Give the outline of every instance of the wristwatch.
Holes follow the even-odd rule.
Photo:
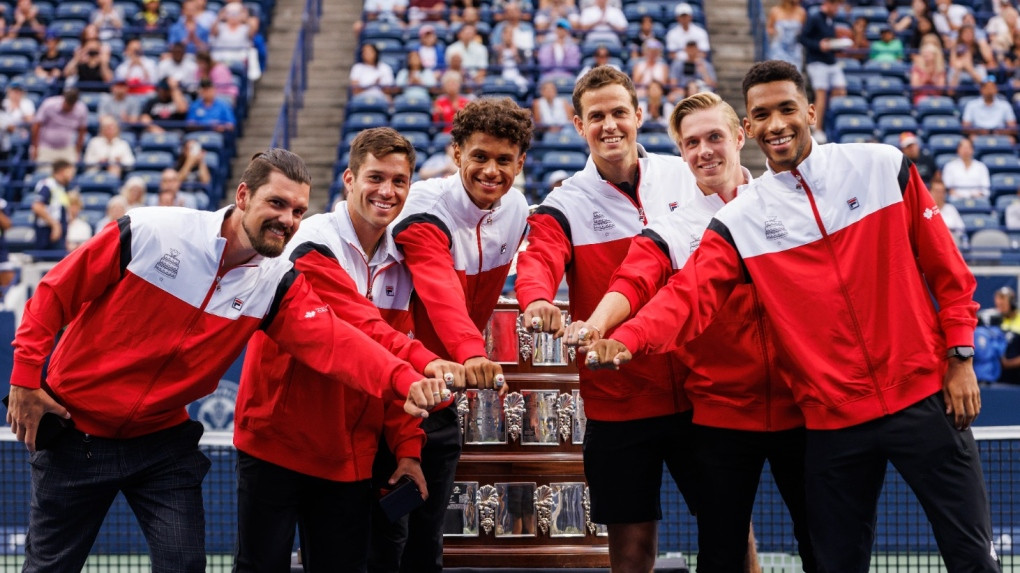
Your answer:
[[[955,346],[949,348],[947,352],[947,358],[956,358],[962,361],[970,360],[974,357],[975,351],[973,346]]]

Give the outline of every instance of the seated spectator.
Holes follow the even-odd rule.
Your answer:
[[[127,211],[127,201],[122,194],[115,194],[107,201],[106,210],[106,215],[97,222],[95,229],[98,231],[102,229],[108,224],[116,221],[126,215]]]
[[[159,206],[168,206],[192,208],[196,208],[197,203],[192,193],[184,193],[180,191],[181,183],[182,179],[179,175],[178,171],[172,168],[166,168],[161,174],[159,190],[156,205]]]
[[[202,50],[195,55],[197,77],[195,81],[196,89],[198,83],[203,79],[209,79],[215,87],[217,96],[223,98],[232,103],[236,102],[236,98],[239,94],[239,88],[234,80],[234,76],[228,66],[218,61],[214,61],[208,51]]]
[[[80,101],[77,88],[67,87],[61,95],[52,96],[43,100],[38,109],[31,130],[30,159],[40,163],[51,163],[61,159],[73,164],[77,162],[83,149],[87,125],[87,107]]]
[[[646,40],[642,48],[642,57],[634,64],[631,75],[639,98],[647,95],[648,86],[654,81],[664,85],[668,83],[670,74],[669,66],[661,57],[663,45],[657,39]]]
[[[147,126],[147,131],[154,132],[163,132],[165,127],[158,124],[162,122],[182,122],[187,119],[188,109],[188,102],[176,82],[171,78],[167,78],[160,81],[157,85],[156,96],[148,101],[143,107],[140,121]],[[181,126],[173,126],[174,130]]]
[[[946,185],[940,180],[933,180],[929,189],[947,227],[953,235],[959,241],[966,235],[966,225],[956,207],[952,204],[946,201]]]
[[[902,7],[894,8],[890,13],[889,21],[897,35],[904,39],[907,46],[913,51],[919,50],[924,36],[928,34],[934,34],[939,40],[941,45],[942,41],[932,20],[932,12],[926,0],[911,0],[909,10]]]
[[[480,84],[484,78],[488,66],[489,50],[478,36],[475,26],[470,24],[464,24],[457,33],[458,40],[446,48],[445,55],[447,67],[451,67],[452,57],[459,56],[464,70],[470,77],[471,83]]]
[[[581,51],[571,34],[571,25],[566,18],[561,18],[556,22],[554,35],[540,46],[537,55],[537,59],[540,75],[540,83],[556,78],[574,78],[581,62]]]
[[[419,38],[419,46],[417,50],[424,68],[429,70],[436,71],[444,69],[446,65],[444,46],[438,42],[436,31],[434,26],[430,24],[425,24],[420,27],[418,32]]]
[[[205,160],[207,152],[198,140],[190,139],[182,142],[181,148],[178,152],[175,168],[175,172],[178,183],[185,181],[190,183],[196,182],[207,186],[211,181],[211,175]]]
[[[69,58],[59,50],[60,37],[49,31],[46,35],[42,50],[39,54],[36,61],[35,72],[36,76],[45,79],[52,81],[56,81],[62,79],[64,74],[64,70],[67,65]]]
[[[131,25],[137,32],[146,37],[152,37],[165,38],[169,27],[172,24],[166,14],[165,10],[161,5],[160,0],[145,0],[142,4],[142,10],[138,11],[131,19]]]
[[[424,180],[439,177],[445,177],[457,172],[458,168],[454,158],[454,144],[452,140],[445,145],[445,149],[430,156],[422,165],[418,172],[419,177]]]
[[[536,33],[536,39],[540,42],[549,40],[550,32],[554,32],[553,28],[561,19],[565,19],[573,27],[579,22],[579,12],[574,0],[540,0],[538,10],[535,15],[533,21]]]
[[[129,93],[134,96],[142,96],[153,93],[158,80],[157,67],[155,62],[144,54],[140,38],[130,38],[125,43],[123,60],[117,67],[114,74],[115,78],[127,81]]]
[[[4,119],[4,125],[0,137],[0,151],[5,158],[12,147],[11,137],[16,134],[26,138],[29,134],[29,128],[35,117],[36,107],[32,100],[25,96],[24,86],[21,79],[15,78],[8,84],[6,94],[0,106]]]
[[[880,39],[871,43],[869,60],[876,62],[900,62],[904,60],[905,52],[902,41],[896,36],[891,27],[887,26],[883,26],[881,32]]]
[[[127,179],[120,189],[120,195],[125,199],[127,211],[137,208],[146,206],[148,202],[146,198],[147,185],[144,179],[138,176],[132,176]]]
[[[468,7],[463,10],[461,14],[460,22],[450,28],[455,38],[462,27],[466,25],[474,26],[477,36],[483,45],[487,45],[488,40],[492,34],[492,30],[489,22],[481,20],[481,11],[476,7]]]
[[[1010,230],[1020,230],[1020,198],[1008,204],[1005,209],[1004,214],[1004,219],[1005,227]]]
[[[575,78],[579,79],[582,77],[593,68],[602,65],[608,65],[619,71],[619,66],[612,62],[611,58],[611,54],[608,48],[603,45],[599,45],[595,50],[592,57],[592,63],[583,67]]]
[[[113,0],[96,0],[97,7],[93,12],[89,22],[99,28],[99,38],[104,42],[121,37],[121,33],[124,26],[124,19],[122,11],[113,5]]]
[[[90,171],[104,170],[120,179],[124,170],[129,170],[134,166],[135,160],[131,147],[120,135],[120,129],[118,120],[112,116],[106,115],[100,117],[100,133],[91,139],[86,148],[83,161]]]
[[[947,76],[943,52],[938,42],[922,42],[919,53],[913,56],[910,77],[910,82],[913,93],[913,100],[916,104],[928,97],[935,95],[942,95],[946,94]],[[936,38],[936,35],[929,35],[928,38]]]
[[[534,98],[532,105],[532,120],[537,129],[547,131],[557,132],[566,127],[571,127],[574,114],[574,110],[570,98],[559,95],[556,84],[549,79],[541,83],[539,97]]]
[[[706,58],[704,53],[700,49],[696,41],[690,40],[684,48],[684,58],[675,58],[671,65],[668,83],[670,87],[670,99],[678,101],[687,95],[693,95],[688,93],[690,84],[695,84],[694,93],[709,91],[714,91],[717,85],[717,79],[714,67]]]
[[[67,213],[67,229],[64,244],[66,250],[70,252],[81,246],[84,242],[91,238],[93,234],[93,229],[89,223],[80,216],[84,206],[81,195],[77,190],[73,190],[67,193],[68,198]]]
[[[1012,106],[1004,99],[998,97],[997,79],[994,75],[990,75],[984,79],[980,89],[981,97],[971,100],[964,106],[962,118],[963,132],[968,135],[981,134],[1007,134],[1015,139],[1016,131],[1016,119]]]
[[[955,88],[966,82],[972,82],[978,85],[988,74],[988,70],[993,70],[997,67],[997,63],[987,42],[976,37],[974,26],[964,25],[959,31],[955,43],[950,51],[950,61],[949,86]]]
[[[404,26],[404,19],[408,6],[408,0],[365,0],[362,10],[362,18],[355,22],[354,31],[359,34],[363,28],[364,22],[371,21],[380,21],[385,22],[402,27]]]
[[[248,61],[253,39],[256,31],[246,18],[246,14],[242,5],[237,3],[230,3],[225,5],[219,20],[210,30],[209,46],[212,56],[215,60],[227,63],[242,63],[253,64]]]
[[[350,85],[353,94],[373,94],[388,98],[387,91],[394,86],[395,81],[393,69],[388,64],[380,60],[378,48],[370,42],[365,42],[361,48],[361,60],[353,65],[350,71]]]
[[[639,106],[642,111],[642,118],[641,131],[667,131],[669,126],[669,120],[675,105],[667,97],[665,85],[656,79],[647,85],[644,96],[639,99]]]
[[[233,132],[236,122],[232,106],[226,101],[216,97],[216,88],[210,80],[202,79],[199,85],[199,98],[192,103],[187,114],[187,121],[203,129],[209,129],[221,132]]]
[[[429,21],[433,22],[444,21],[447,9],[444,0],[410,0],[407,15],[409,24],[416,25]]]
[[[38,181],[34,190],[36,197],[32,205],[32,211],[36,236],[35,248],[40,250],[59,249],[64,248],[61,239],[66,235],[68,196],[68,188],[73,180],[76,172],[74,163],[63,159],[58,159],[53,162],[51,175]]]
[[[677,23],[668,30],[666,37],[666,50],[671,60],[687,58],[685,48],[690,41],[695,41],[700,51],[706,54],[710,52],[710,46],[708,33],[704,28],[693,22],[693,7],[684,1],[676,5],[674,12]]]
[[[972,142],[968,137],[963,137],[958,145],[956,158],[948,162],[942,169],[942,180],[951,198],[956,199],[964,199],[973,197],[982,198],[988,198],[990,190],[990,175],[986,165],[974,157],[974,150]]]
[[[139,98],[129,96],[127,80],[122,78],[114,80],[110,93],[101,95],[97,112],[101,116],[113,116],[121,125],[138,122],[141,112],[141,104]]]
[[[963,25],[963,20],[966,15],[970,14],[970,9],[963,5],[959,4],[953,4],[951,0],[935,0],[935,10],[932,15],[932,20],[938,33],[945,38],[950,37],[955,33],[958,32]]]
[[[608,0],[595,0],[593,5],[586,7],[581,12],[577,24],[578,30],[585,32],[585,42],[602,42],[612,45],[622,45],[621,39],[626,31],[628,22],[622,10],[618,7],[609,5]]]
[[[33,37],[37,39],[43,39],[46,33],[46,26],[40,19],[38,13],[38,7],[34,5],[33,0],[17,0],[12,14],[13,20],[7,31],[6,37]]]
[[[504,5],[502,20],[493,29],[489,38],[489,45],[492,50],[496,49],[497,44],[506,44],[503,34],[505,29],[510,29],[512,34],[512,41],[515,48],[521,51],[524,58],[531,59],[536,47],[536,39],[533,25],[529,22],[523,21],[520,3],[516,0],[512,0]]]
[[[183,43],[188,53],[195,53],[209,49],[210,28],[200,23],[199,17],[202,13],[202,7],[198,0],[185,0],[181,6],[181,13],[178,21],[171,26],[167,34],[167,40],[168,44]]]
[[[530,62],[524,51],[515,44],[515,36],[513,28],[507,27],[502,29],[502,41],[496,44],[491,52],[494,69],[500,70],[500,77],[514,83],[523,91],[529,87],[529,81],[522,76],[521,68]]]
[[[442,91],[433,104],[433,122],[441,126],[444,132],[448,133],[452,131],[452,123],[456,112],[464,108],[471,100],[465,96],[461,92],[463,82],[461,74],[455,71],[449,70],[442,75],[440,83]]]
[[[108,45],[104,45],[96,38],[86,40],[76,49],[74,54],[65,67],[64,76],[69,82],[77,86],[81,91],[98,92],[103,92],[107,90],[106,85],[113,80],[114,74],[110,66],[110,49]]]
[[[1010,0],[1001,0],[1001,8],[998,14],[989,19],[985,27],[989,45],[999,61],[1002,61],[1006,54],[1012,50],[1014,45],[1014,34],[1020,27],[1020,13],[1010,4]],[[998,3],[993,0],[993,4]]]
[[[852,44],[847,49],[840,51],[840,56],[855,59],[861,62],[867,61],[870,53],[871,43],[867,35],[868,19],[864,17],[857,17],[853,22],[848,33]],[[840,26],[836,26],[840,32],[844,29]]]
[[[649,14],[644,14],[641,18],[637,34],[628,45],[629,56],[631,60],[637,60],[641,55],[641,51],[644,44],[647,40],[653,39],[658,41],[660,39],[656,36],[654,27],[655,19]]]
[[[923,149],[917,136],[911,132],[901,132],[899,139],[899,146],[904,155],[913,162],[919,174],[924,182],[930,185],[933,179],[935,172],[934,160],[931,154],[927,149]]]
[[[199,79],[198,68],[195,56],[187,53],[186,46],[182,43],[171,44],[168,51],[162,54],[157,65],[157,76],[158,80],[170,77],[174,78],[185,93],[194,94],[197,89]]]
[[[435,72],[430,69],[424,68],[418,51],[412,49],[406,53],[406,62],[405,67],[398,72],[394,83],[401,93],[408,93],[419,87],[421,97],[430,97],[429,94],[437,85],[437,80]]]

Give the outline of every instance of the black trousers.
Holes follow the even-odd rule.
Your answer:
[[[806,472],[808,516],[812,539],[821,572],[868,572],[876,524],[877,505],[888,461],[894,465],[919,500],[928,518],[947,569],[950,573],[969,572],[999,572],[999,563],[993,555],[989,505],[978,450],[972,432],[956,430],[946,415],[942,393],[937,393],[899,412],[849,428],[834,430],[811,430],[807,431]]]
[[[743,573],[753,506],[764,463],[768,459],[773,477],[792,518],[804,571],[814,573],[817,569],[808,533],[805,498],[804,471],[805,434],[804,428],[775,432],[756,432],[709,427],[695,424],[694,428],[696,464],[698,469],[698,573]]]
[[[238,450],[238,540],[234,568],[235,572],[272,572],[289,571],[296,524],[300,533],[300,545],[304,570],[310,572],[365,573],[367,564],[369,525],[373,500],[370,480],[354,482],[337,482],[303,474],[269,463]]]
[[[390,523],[379,507],[378,503],[374,503],[369,562],[369,572],[374,573],[426,573],[442,571],[443,543],[443,523],[453,488],[456,470],[462,446],[462,439],[455,409],[449,407],[431,414],[421,425],[427,437],[422,453],[422,468],[427,484],[429,496],[425,503],[396,523]],[[375,461],[373,477],[377,484],[385,483],[395,470],[396,460],[383,442]]]

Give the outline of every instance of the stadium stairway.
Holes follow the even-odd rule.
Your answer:
[[[719,82],[717,92],[724,100],[732,105],[742,119],[746,115],[741,86],[744,74],[754,62],[754,44],[750,20],[748,16],[747,0],[714,0],[703,3],[712,49],[712,60]],[[756,178],[765,170],[765,157],[755,142],[749,140],[742,151],[742,162]],[[764,0],[766,10],[777,2],[773,0]]]

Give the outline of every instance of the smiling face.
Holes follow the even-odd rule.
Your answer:
[[[259,254],[266,257],[275,257],[281,254],[286,244],[297,230],[301,220],[308,207],[310,187],[307,183],[300,183],[287,178],[284,174],[274,170],[269,176],[268,181],[256,190],[250,190],[243,181],[238,187],[236,201],[238,209],[243,211],[241,222],[245,238],[251,247]]]
[[[454,151],[454,161],[458,167],[463,184],[473,203],[481,209],[491,209],[493,204],[509,191],[516,176],[523,167],[526,154],[522,153],[519,146],[508,139],[500,138],[481,132],[476,132],[467,137],[462,145],[456,145]]]
[[[637,132],[641,123],[642,111],[634,105],[632,97],[624,86],[617,84],[610,84],[584,93],[580,97],[582,115],[573,117],[575,128],[586,139],[593,159],[602,174],[608,177],[615,172],[625,172],[637,164]],[[614,181],[623,180],[613,177]]]
[[[810,152],[812,141],[809,128],[815,123],[815,110],[813,104],[809,104],[805,95],[798,90],[792,81],[775,81],[755,85],[747,90],[746,100],[747,106],[747,116],[744,121],[744,127],[749,136],[755,138],[759,146],[767,157],[770,167],[777,172],[787,171],[797,166]]]
[[[740,162],[740,151],[744,144],[744,134],[739,128],[735,129],[731,119],[720,105],[712,108],[693,112],[683,118],[680,124],[679,142],[682,155],[696,178],[700,188],[707,192],[714,193],[732,190],[745,181]]]
[[[413,167],[406,154],[392,153],[379,159],[369,152],[355,174],[349,167],[343,174],[343,181],[348,192],[347,203],[349,213],[356,226],[364,225],[368,230],[381,233],[399,214],[406,200],[410,184]]]

